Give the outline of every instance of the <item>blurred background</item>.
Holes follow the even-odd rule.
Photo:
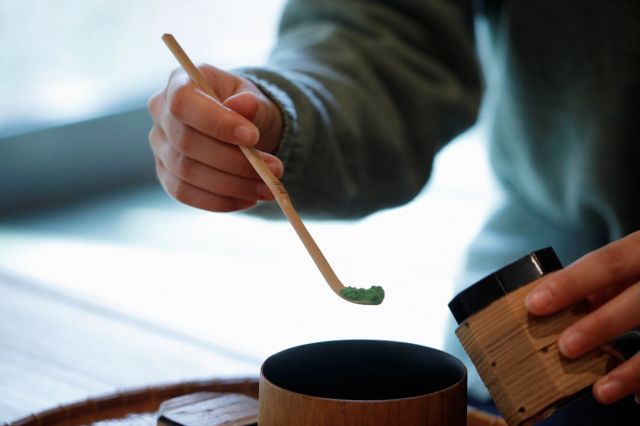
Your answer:
[[[225,376],[255,376],[265,356],[293,345],[327,339],[370,338],[415,342],[440,349],[454,281],[466,247],[482,223],[496,196],[485,156],[482,129],[471,129],[439,154],[432,181],[412,203],[352,222],[307,222],[310,231],[343,282],[356,286],[383,285],[388,297],[380,307],[364,307],[345,303],[331,292],[286,221],[269,221],[241,214],[211,214],[179,204],[165,194],[156,180],[147,135],[151,123],[145,108],[147,99],[163,86],[171,70],[177,66],[159,36],[171,31],[194,60],[226,68],[263,64],[274,41],[283,0],[212,0],[64,1],[27,0],[0,2],[0,38],[3,42],[0,65],[0,379],[0,420],[8,421],[48,407],[131,386]]]

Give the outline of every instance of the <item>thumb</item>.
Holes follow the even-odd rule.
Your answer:
[[[254,121],[258,108],[258,102],[256,98],[252,93],[248,92],[242,92],[231,96],[224,100],[223,105],[238,113],[246,118],[251,121]]]
[[[248,91],[244,91],[233,95],[224,100],[223,105],[241,115],[255,124],[258,128],[260,132],[260,140],[256,148],[271,153],[275,152],[282,136],[282,118],[279,111],[275,105],[268,102],[267,98]]]

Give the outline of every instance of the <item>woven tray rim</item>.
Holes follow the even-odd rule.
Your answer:
[[[258,394],[258,380],[254,378],[242,378],[238,379],[215,379],[183,382],[179,383],[150,386],[118,391],[114,393],[92,397],[82,401],[57,406],[4,424],[6,426],[27,426],[88,424],[99,421],[123,417],[130,414],[155,412],[163,401],[185,394],[204,391],[219,392],[233,392],[240,393],[257,398]]]
[[[213,379],[143,387],[120,391],[110,394],[88,398],[87,400],[57,406],[4,424],[4,426],[46,426],[89,424],[99,421],[121,418],[131,414],[155,412],[163,401],[172,398],[190,393],[206,391],[215,392],[230,392],[239,393],[258,398],[259,381],[255,378],[240,378],[236,379]],[[506,424],[502,419],[470,408],[467,413],[468,421],[468,426],[501,426]]]

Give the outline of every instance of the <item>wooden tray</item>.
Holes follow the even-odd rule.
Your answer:
[[[258,379],[239,379],[237,380],[210,380],[184,383],[154,387],[149,387],[128,391],[124,391],[71,404],[57,407],[21,419],[9,424],[13,426],[40,426],[44,425],[61,426],[83,425],[104,422],[104,425],[155,425],[155,413],[162,402],[178,396],[196,392],[228,392],[239,393],[258,398]],[[500,418],[471,409],[468,412],[468,426],[501,426],[507,424]]]

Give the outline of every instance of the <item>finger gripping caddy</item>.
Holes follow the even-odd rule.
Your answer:
[[[561,355],[557,343],[559,335],[564,329],[589,313],[590,309],[588,302],[579,303],[552,315],[540,317],[529,314],[523,300],[536,284],[539,278],[563,267],[552,248],[547,248],[533,252],[491,274],[457,295],[448,305],[459,325],[456,334],[488,389],[497,407],[510,426],[525,425],[549,416],[564,406],[588,393],[593,383],[625,360],[612,346],[606,345],[576,359],[569,359]]]

